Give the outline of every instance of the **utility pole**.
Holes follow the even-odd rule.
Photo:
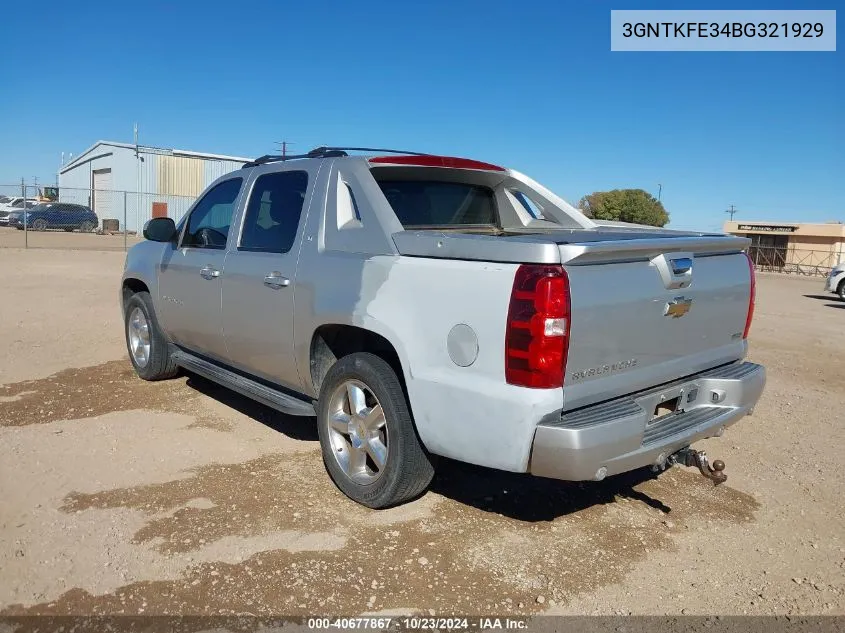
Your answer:
[[[735,207],[734,205],[730,205],[729,209],[725,211],[726,213],[730,214],[730,220],[733,221],[734,213],[735,215],[738,211]]]
[[[274,143],[278,145],[279,145],[281,149],[281,154],[283,158],[286,157],[287,153],[287,147],[290,145],[296,144],[294,142],[282,141],[278,141]]]
[[[658,184],[658,203],[661,199],[662,191],[662,184]]]

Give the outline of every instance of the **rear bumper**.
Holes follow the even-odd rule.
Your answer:
[[[557,419],[544,421],[536,428],[529,470],[534,475],[565,480],[593,480],[650,465],[663,464],[670,455],[695,441],[709,437],[721,435],[725,428],[751,412],[765,386],[765,368],[754,363],[740,362],[704,372],[660,387],[563,414]],[[651,423],[652,414],[659,403],[677,398],[680,406],[676,412]]]

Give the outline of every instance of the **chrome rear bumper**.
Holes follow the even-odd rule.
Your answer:
[[[565,480],[595,480],[650,465],[663,465],[670,455],[698,440],[722,434],[725,428],[751,412],[765,386],[765,369],[759,364],[740,362],[703,372],[653,389],[563,414],[559,419],[543,422],[537,427],[533,443],[529,471],[535,475]],[[660,403],[678,398],[678,409],[674,413],[652,421],[653,412]]]

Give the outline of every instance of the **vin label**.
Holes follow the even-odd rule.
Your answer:
[[[662,51],[666,52],[689,51],[707,52],[732,51],[836,51],[836,10],[611,10],[611,51]]]

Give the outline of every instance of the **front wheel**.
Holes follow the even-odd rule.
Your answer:
[[[32,229],[36,231],[46,231],[48,227],[48,224],[46,220],[42,218],[37,218],[32,224]]]
[[[418,438],[403,390],[398,378],[388,363],[376,355],[362,352],[343,357],[332,366],[322,383],[318,405],[318,430],[324,462],[329,475],[341,491],[354,501],[371,508],[385,508],[407,501],[421,494],[428,486],[434,474],[432,460]]]
[[[839,283],[837,291],[838,297],[839,295],[840,300],[845,301],[845,280],[844,280]]]
[[[172,360],[167,339],[159,327],[154,311],[149,293],[143,291],[134,294],[127,300],[124,313],[126,342],[131,362],[138,376],[145,380],[160,380],[175,376],[178,372],[178,368]]]

